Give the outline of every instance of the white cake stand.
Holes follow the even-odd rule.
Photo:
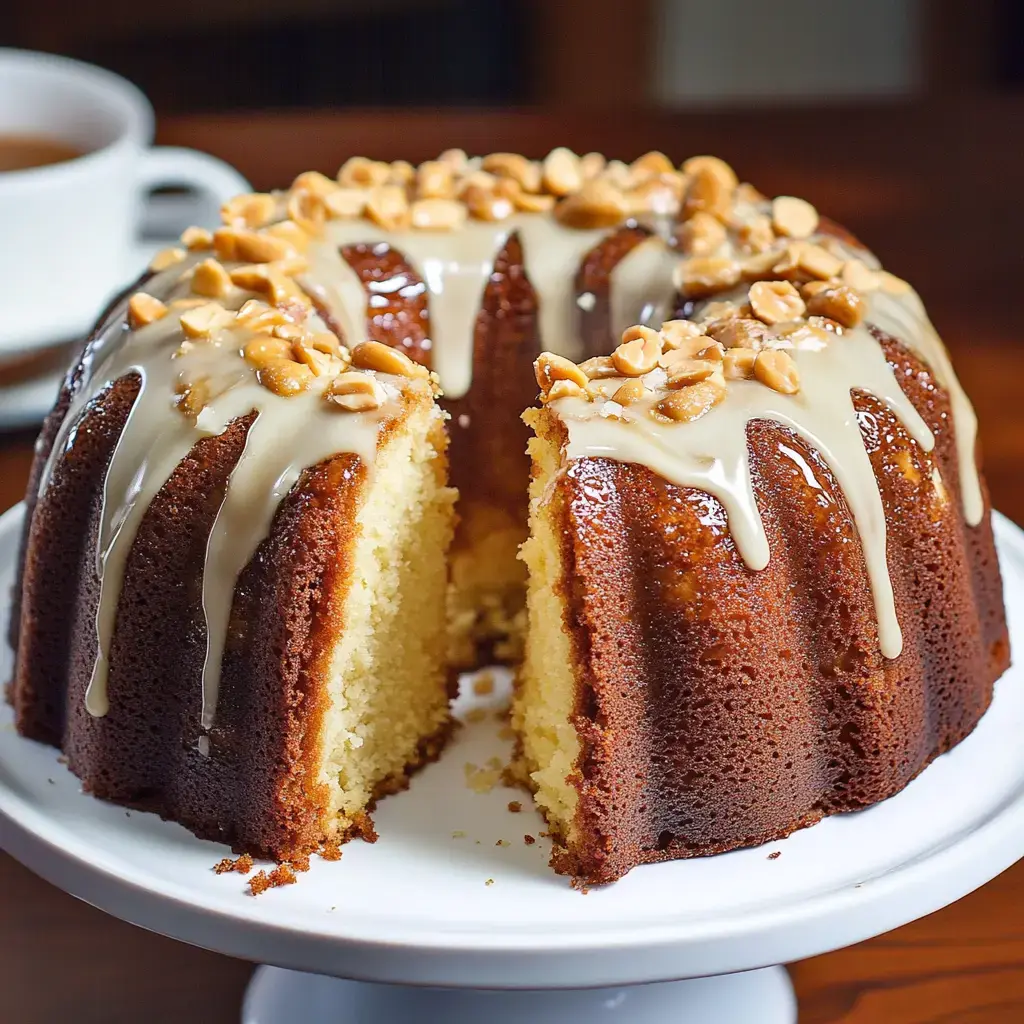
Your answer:
[[[1024,671],[1014,668],[1000,681],[993,706],[974,733],[893,799],[862,813],[837,817],[762,848],[641,868],[613,886],[582,895],[549,871],[547,842],[525,843],[543,829],[526,796],[499,786],[484,794],[467,787],[464,766],[508,756],[493,712],[505,699],[502,693],[467,698],[458,708],[463,717],[474,707],[488,711],[483,721],[470,722],[441,760],[417,777],[409,791],[383,801],[376,816],[381,839],[375,846],[352,842],[336,864],[317,860],[297,884],[251,897],[240,875],[215,875],[211,866],[230,852],[169,823],[88,798],[52,750],[17,737],[7,708],[0,719],[0,845],[42,877],[95,906],[156,932],[261,964],[242,1009],[245,1024],[388,1022],[531,1022],[644,1021],[792,1024],[796,1012],[792,989],[780,964],[861,941],[941,908],[986,882],[1024,854]],[[1003,517],[995,517],[1013,637],[1024,646],[1024,534]],[[21,512],[14,509],[0,520],[0,594],[8,594]],[[0,680],[9,678],[10,654],[0,654]],[[521,814],[507,809],[515,799],[524,801]]]

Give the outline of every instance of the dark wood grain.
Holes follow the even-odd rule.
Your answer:
[[[514,149],[541,154],[558,142],[630,157],[656,146],[677,158],[699,151],[719,151],[766,191],[804,194],[871,243],[893,269],[912,280],[922,292],[980,414],[985,467],[996,507],[1024,522],[1024,340],[1019,324],[1024,216],[1019,190],[1024,177],[1024,102],[980,101],[921,107],[895,106],[687,117],[621,113],[388,115],[324,114],[171,120],[161,127],[162,142],[203,147],[234,162],[261,188],[283,183],[308,166],[331,171],[350,153],[420,159],[456,143],[472,150]],[[3,1021],[175,1022],[233,1023],[249,967],[239,962],[181,945],[123,924],[48,886],[0,855],[0,985]],[[1024,862],[950,908],[879,938],[792,966],[804,1024],[999,1024],[1024,1020]],[[32,434],[0,435],[0,510],[20,500],[30,466]]]

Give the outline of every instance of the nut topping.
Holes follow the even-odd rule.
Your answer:
[[[288,358],[268,359],[257,371],[257,378],[260,384],[272,392],[283,397],[291,397],[309,389],[314,379],[313,371],[307,366]]]
[[[754,364],[758,354],[754,349],[746,348],[732,348],[725,351],[724,356],[723,370],[726,380],[752,379],[754,372]]]
[[[185,250],[177,247],[170,247],[162,250],[154,255],[149,264],[149,269],[154,272],[160,272],[184,260],[187,254]]]
[[[245,345],[243,351],[244,358],[256,368],[261,368],[271,361],[290,358],[291,354],[291,344],[287,341],[275,337],[264,335],[258,335]]]
[[[660,400],[655,407],[656,411],[670,420],[678,422],[691,422],[703,416],[726,397],[726,386],[723,380],[714,377],[710,378],[672,392]]]
[[[751,307],[756,317],[765,323],[770,325],[803,317],[806,310],[805,304],[794,286],[787,281],[760,281],[750,287],[748,295]]]
[[[463,225],[466,219],[466,207],[452,198],[427,198],[418,200],[411,205],[411,227],[423,230],[446,231],[456,230]]]
[[[337,375],[324,391],[324,399],[342,410],[354,412],[375,410],[380,407],[382,402],[378,386],[373,378],[364,373],[351,371]]]
[[[638,378],[633,378],[624,382],[613,394],[612,400],[620,405],[625,406],[632,404],[643,399],[646,391],[642,381]]]
[[[563,398],[574,398],[589,399],[588,392],[573,381],[565,379],[555,380],[548,392],[542,395],[542,402],[546,403],[556,401]]]
[[[222,298],[230,291],[232,283],[228,273],[220,262],[213,258],[209,258],[198,263],[192,271],[191,284],[192,291],[196,294],[212,298]]]
[[[340,169],[337,176],[338,183],[342,186],[368,189],[385,185],[391,177],[391,169],[389,164],[379,161],[375,161],[362,157],[351,157]]]
[[[543,162],[543,184],[547,191],[557,197],[563,197],[579,190],[582,186],[584,179],[580,158],[568,148],[560,147],[551,151]]]
[[[145,292],[140,291],[133,294],[130,298],[128,304],[129,323],[133,329],[137,329],[162,318],[167,314],[168,308],[162,301]]]
[[[181,243],[190,251],[204,250],[212,248],[213,242],[213,236],[212,232],[204,228],[194,226],[185,229],[182,233],[180,239]]]
[[[402,230],[409,226],[410,218],[409,205],[404,188],[396,185],[381,185],[371,189],[367,198],[365,213],[370,220],[386,230],[395,231]]]
[[[805,239],[816,231],[819,219],[817,211],[813,205],[802,199],[790,196],[779,196],[774,199],[772,205],[772,225],[778,234],[798,239]]]
[[[663,343],[659,331],[640,325],[627,329],[622,336],[622,342],[614,351],[611,358],[616,368],[623,376],[636,377],[642,376],[655,368],[662,353]]]
[[[580,190],[563,199],[555,208],[555,215],[559,222],[569,227],[580,229],[592,229],[615,226],[623,221],[628,213],[628,205],[622,192],[612,184],[599,179],[594,179],[585,183]]]
[[[727,236],[725,226],[716,218],[707,212],[699,211],[681,225],[678,236],[680,248],[688,255],[700,257],[711,256],[726,242]]]
[[[225,225],[254,229],[262,227],[271,222],[275,217],[277,209],[277,201],[274,196],[266,193],[252,193],[236,196],[221,206],[221,215]]]
[[[352,219],[362,215],[366,207],[369,194],[369,189],[354,187],[340,187],[323,197],[327,216],[342,219]]]
[[[210,337],[218,331],[228,326],[234,319],[233,314],[218,303],[208,302],[182,313],[179,321],[186,338],[195,339],[205,339]]]
[[[800,381],[798,368],[788,352],[781,350],[767,350],[759,352],[754,362],[754,375],[757,380],[779,393],[790,395],[795,394],[800,390]]]
[[[579,369],[591,380],[596,380],[619,376],[619,372],[610,356],[594,356],[579,364]]]
[[[676,269],[674,277],[679,290],[687,297],[698,298],[732,287],[739,282],[741,275],[740,265],[735,259],[712,257],[693,257],[681,262]]]
[[[588,383],[588,377],[584,370],[565,357],[549,352],[543,352],[534,363],[535,375],[539,386],[542,392],[547,393],[555,382],[559,380],[570,380],[581,388],[585,388]]]
[[[417,364],[402,351],[376,341],[365,341],[355,346],[351,352],[352,365],[367,370],[408,377],[424,376],[428,373],[425,368]]]
[[[819,286],[807,299],[807,313],[826,317],[847,328],[853,328],[862,321],[864,313],[864,301],[854,289],[844,284],[831,285],[825,282],[813,282]]]

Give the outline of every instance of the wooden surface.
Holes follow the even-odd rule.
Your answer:
[[[976,101],[937,107],[888,107],[709,116],[478,114],[415,115],[304,115],[296,118],[180,119],[161,125],[161,142],[199,146],[233,161],[260,188],[283,183],[308,166],[331,172],[350,153],[419,159],[455,143],[474,150],[515,149],[539,155],[559,141],[628,158],[657,145],[677,159],[699,151],[719,151],[765,191],[803,194],[871,243],[893,270],[912,280],[923,294],[979,412],[987,475],[996,507],[1024,523],[1024,348],[1018,306],[1022,292],[1020,246],[1024,217],[1018,189],[1024,177],[1024,103]],[[233,1022],[250,967],[224,957],[187,947],[116,921],[41,882],[0,854],[0,1021],[129,1023]],[[791,966],[804,1024],[995,1024],[1024,1020],[1024,862],[950,908],[877,939]],[[0,510],[20,500],[29,468],[32,434],[0,435]]]

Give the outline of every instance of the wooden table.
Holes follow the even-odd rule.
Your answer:
[[[327,115],[173,119],[161,125],[161,142],[202,147],[235,163],[260,188],[284,183],[309,166],[332,172],[351,153],[420,160],[452,144],[473,150],[510,149],[541,155],[558,142],[629,157],[660,146],[676,159],[695,152],[718,151],[769,193],[794,192],[812,200],[872,243],[893,269],[917,283],[954,355],[962,379],[980,414],[986,471],[996,507],[1024,522],[1024,356],[1017,305],[1024,290],[1020,252],[1024,214],[1018,191],[1024,178],[1024,103],[974,100],[941,107],[893,106],[711,116],[607,115],[572,110],[557,114]],[[0,1018],[14,1022],[234,1023],[250,965],[173,942],[115,920],[40,881],[9,858],[0,855],[0,1007]],[[804,1024],[992,1024],[1024,1020],[1024,867],[1023,862],[956,905],[885,936],[792,966]],[[21,498],[31,459],[32,433],[0,435],[0,511]]]

